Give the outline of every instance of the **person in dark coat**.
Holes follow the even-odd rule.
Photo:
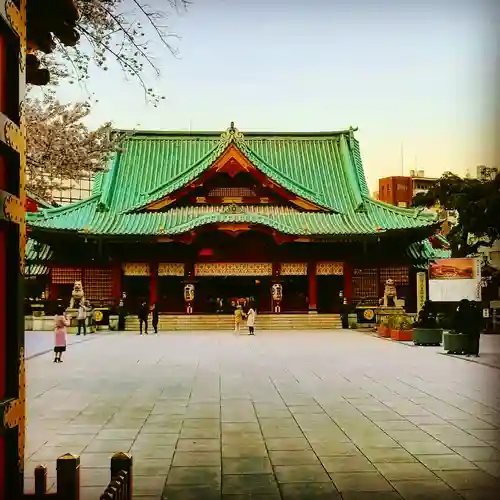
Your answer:
[[[138,316],[139,320],[140,330],[140,335],[144,334],[143,333],[143,325],[144,327],[144,333],[148,335],[148,319],[149,311],[147,305],[147,304],[144,300],[141,304]]]
[[[118,325],[118,330],[121,331],[125,331],[126,323],[126,311],[124,301],[122,298],[119,302],[118,309],[118,314],[119,318]]]
[[[158,306],[157,308],[157,303],[153,303],[152,308],[152,325],[156,334],[158,334],[159,313]]]

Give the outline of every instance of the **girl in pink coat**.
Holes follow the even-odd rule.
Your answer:
[[[66,351],[67,337],[67,332],[66,327],[70,326],[70,320],[66,316],[63,308],[59,305],[55,321],[55,339],[54,350],[55,356],[54,361],[55,363],[62,362],[62,353]]]

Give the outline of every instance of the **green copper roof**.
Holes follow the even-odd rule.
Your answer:
[[[64,207],[44,210],[36,214],[27,214],[30,227],[48,230],[81,231],[104,235],[177,234],[210,223],[241,222],[266,225],[287,234],[344,236],[374,234],[380,231],[433,227],[436,223],[436,216],[422,213],[414,209],[403,209],[372,200],[368,192],[358,142],[355,138],[353,129],[341,132],[321,133],[241,133],[232,128],[225,133],[145,132],[129,136],[116,154],[107,173],[96,177],[92,196],[87,200]],[[174,192],[198,177],[220,157],[230,144],[234,144],[256,168],[289,191],[326,209],[327,213],[311,213],[284,207],[260,206],[244,206],[241,213],[228,213],[218,206],[171,208],[164,212],[137,213],[139,209]]]
[[[26,256],[25,277],[34,276],[45,275],[49,273],[49,268],[45,265],[43,263],[48,261],[52,256],[53,252],[49,246],[41,243],[37,243],[34,239],[27,239]]]
[[[29,222],[32,227],[70,231],[85,231],[90,234],[115,235],[170,235],[182,233],[204,225],[216,223],[248,223],[265,225],[286,234],[303,235],[326,235],[339,236],[376,234],[382,231],[408,229],[429,226],[429,219],[394,211],[389,206],[381,205],[371,200],[365,200],[366,212],[345,214],[301,212],[292,208],[257,205],[241,207],[241,212],[218,206],[183,207],[171,209],[165,212],[151,212],[126,214],[99,211],[99,198],[95,196],[85,201],[71,206],[30,215]]]

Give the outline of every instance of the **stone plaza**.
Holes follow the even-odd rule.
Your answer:
[[[385,341],[357,331],[257,332],[255,337],[223,332],[191,332],[150,335],[101,333],[70,344],[62,364],[53,364],[50,348],[52,333],[27,332],[28,417],[25,490],[33,489],[33,470],[40,462],[48,465],[50,488],[55,489],[55,459],[68,451],[81,456],[81,500],[98,499],[109,479],[109,458],[114,451],[130,452],[134,460],[134,498],[141,499],[319,499],[456,499],[477,500],[497,498],[500,488],[500,401],[494,384],[500,373],[497,368],[438,354],[436,350]]]

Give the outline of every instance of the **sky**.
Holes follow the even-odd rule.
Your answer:
[[[110,120],[116,128],[156,130],[225,130],[232,120],[240,131],[334,131],[356,126],[366,174],[371,190],[376,190],[378,178],[393,175],[409,174],[410,169],[424,170],[427,176],[438,176],[445,171],[453,171],[461,175],[481,164],[494,165],[493,93],[496,80],[497,42],[494,33],[497,12],[487,0],[350,0],[193,0],[187,11],[170,14],[169,27],[181,38],[172,41],[179,54],[176,58],[151,34],[151,51],[161,72],[160,78],[147,74],[148,82],[166,98],[157,109],[146,103],[143,91],[136,81],[126,79],[118,67],[111,64],[107,72],[92,68],[90,83],[85,87],[63,83],[57,91],[62,101],[84,100],[91,94],[96,102],[87,123],[93,127]],[[166,0],[149,0],[147,4],[165,9]]]

